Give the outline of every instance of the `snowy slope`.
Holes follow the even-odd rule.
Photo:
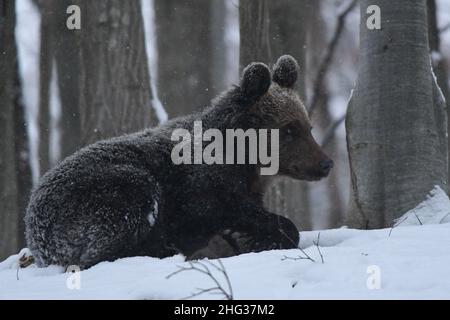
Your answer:
[[[450,222],[445,216],[450,210],[450,201],[441,190],[435,188],[427,199],[404,217],[414,217],[411,221],[399,223],[395,228],[369,231],[342,229],[321,231],[319,242],[320,254],[316,244],[318,232],[302,232],[301,237],[301,246],[305,250],[279,250],[248,254],[221,260],[229,277],[235,299],[450,299],[450,279],[449,275],[450,255]],[[176,299],[188,297],[200,288],[207,289],[215,286],[213,280],[206,275],[196,271],[185,271],[166,278],[181,267],[190,267],[181,255],[163,259],[136,257],[101,263],[77,274],[64,273],[60,267],[37,268],[33,266],[17,271],[18,254],[0,263],[0,299]],[[229,294],[224,276],[209,263],[219,266],[218,261],[202,260],[203,264],[209,268]],[[213,291],[194,298],[219,299],[224,297]],[[73,288],[74,276],[80,277],[80,289],[69,289],[67,283],[69,278],[69,287]],[[313,259],[292,260],[300,255],[304,257],[305,253]],[[429,219],[435,212],[441,219]],[[322,264],[320,252],[325,260]],[[421,220],[422,226],[416,217]]]

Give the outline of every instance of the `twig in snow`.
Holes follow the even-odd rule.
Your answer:
[[[420,225],[424,225],[423,224],[417,215],[418,214],[414,214],[416,218],[420,224]]]
[[[409,216],[405,216],[403,219],[393,224],[393,225],[390,230],[389,234],[389,238],[390,237],[393,230],[393,229],[405,221],[408,217]]]
[[[444,220],[446,217],[450,215],[450,213],[447,213],[439,222],[440,225]]]
[[[309,260],[313,262],[315,262],[315,260],[308,255],[300,246],[300,243],[295,243],[295,241],[288,236],[284,231],[281,226],[279,219],[278,220],[280,234],[281,232],[296,248],[297,249],[304,255],[302,257],[301,255],[299,256],[294,258],[285,256],[281,259],[284,261],[285,260]]]
[[[318,104],[321,93],[321,89],[323,81],[328,70],[331,64],[335,51],[337,45],[344,28],[346,17],[352,10],[356,5],[358,1],[356,0],[352,0],[342,13],[339,14],[335,31],[333,36],[329,44],[325,55],[319,67],[314,83],[313,90],[313,94],[308,112],[309,112],[310,117]]]
[[[319,243],[320,241],[320,233],[319,231],[317,238],[317,242],[314,242],[313,240],[314,245],[315,244],[321,258],[321,261],[323,265],[324,263],[324,259],[320,249]]]
[[[197,292],[192,293],[191,295],[182,299],[189,299],[209,292],[213,294],[218,294],[223,295],[226,300],[233,300],[233,292],[231,283],[230,279],[222,262],[219,258],[218,260],[219,266],[218,266],[211,262],[204,263],[200,261],[189,261],[189,267],[178,266],[178,270],[166,276],[166,280],[182,272],[189,271],[196,271],[201,273],[207,276],[214,282],[215,286],[206,289],[200,288],[196,288]],[[216,270],[220,272],[226,281],[227,289],[224,288],[215,275],[214,276],[207,264],[216,269]]]

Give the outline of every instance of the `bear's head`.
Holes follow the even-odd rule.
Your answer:
[[[333,166],[333,162],[323,151],[312,136],[312,126],[306,109],[294,88],[298,75],[298,65],[295,59],[287,54],[280,57],[274,66],[272,72],[264,63],[252,63],[245,68],[239,86],[242,100],[244,104],[243,113],[247,123],[247,127],[275,129],[279,129],[279,170],[278,174],[302,180],[318,180],[327,176]]]

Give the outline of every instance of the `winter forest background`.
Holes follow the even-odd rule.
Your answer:
[[[300,63],[301,80],[297,89],[311,113],[314,126],[313,134],[336,164],[328,179],[315,183],[305,183],[284,179],[274,185],[266,198],[269,209],[292,219],[300,230],[337,228],[347,223],[359,228],[378,228],[390,226],[392,220],[412,208],[437,184],[445,190],[448,175],[446,159],[448,153],[445,114],[439,116],[436,105],[442,107],[438,88],[449,99],[450,47],[450,4],[449,0],[375,1],[385,4],[387,9],[381,13],[383,23],[396,15],[399,21],[427,19],[426,25],[418,23],[413,32],[400,24],[388,27],[384,33],[370,34],[360,19],[370,2],[351,0],[128,0],[0,0],[0,260],[24,247],[23,218],[31,186],[52,166],[81,147],[100,139],[139,130],[203,108],[212,98],[238,81],[240,71],[251,61],[262,61],[272,65],[281,54],[292,54]],[[396,139],[396,150],[384,149],[381,153],[371,149],[365,155],[354,151],[364,144],[357,139],[367,139],[382,144]],[[66,28],[67,8],[71,3],[81,7],[81,30],[70,30]],[[362,199],[353,199],[358,181],[372,181],[360,190]],[[412,49],[396,45],[398,33],[405,42],[413,39]],[[423,50],[431,61],[439,86],[434,88],[432,75]],[[352,109],[347,116],[347,133],[344,122],[348,104]],[[349,105],[349,99],[356,83],[357,89]],[[386,92],[400,82],[397,91]],[[364,210],[366,219],[357,217]],[[421,5],[426,8],[421,16]]]

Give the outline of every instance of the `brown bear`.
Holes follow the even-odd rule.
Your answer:
[[[267,211],[263,205],[263,196],[272,177],[260,175],[261,163],[231,164],[175,164],[172,158],[172,150],[179,142],[172,139],[174,129],[183,129],[193,134],[195,121],[202,121],[203,130],[214,128],[224,133],[228,129],[277,129],[279,133],[279,175],[305,180],[317,180],[327,176],[333,165],[312,137],[311,124],[304,106],[293,87],[297,79],[298,65],[291,56],[281,56],[271,71],[264,63],[253,63],[246,67],[239,84],[212,101],[210,106],[201,112],[173,120],[156,128],[95,143],[80,150],[46,173],[33,191],[26,214],[26,232],[27,242],[39,266],[54,264],[65,266],[74,265],[86,268],[102,261],[111,261],[118,258],[141,255],[164,257],[179,253],[191,258],[227,256],[247,252],[297,247],[299,238],[298,230],[290,220]]]

